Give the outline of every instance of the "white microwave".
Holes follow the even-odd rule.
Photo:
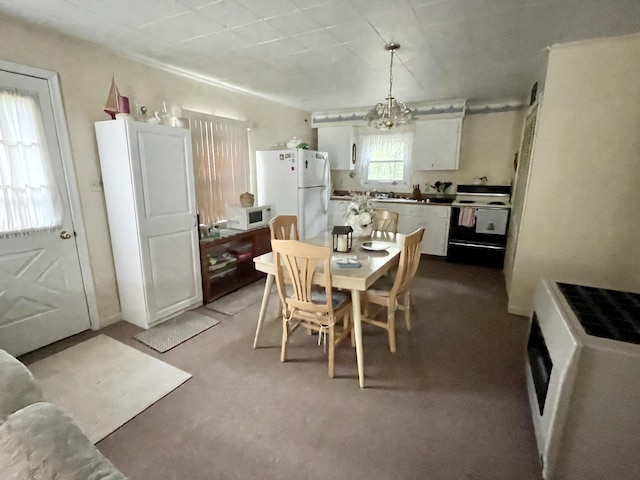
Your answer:
[[[227,207],[227,227],[231,229],[242,230],[247,230],[255,228],[267,226],[271,220],[272,206],[270,205],[263,205],[265,206],[245,207]]]

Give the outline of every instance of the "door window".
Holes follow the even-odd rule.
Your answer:
[[[64,210],[60,194],[51,168],[44,134],[42,117],[38,103],[38,93],[23,91],[13,88],[0,88],[0,238],[60,227],[62,223]]]

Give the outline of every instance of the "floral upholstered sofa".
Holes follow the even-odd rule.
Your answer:
[[[43,400],[41,392],[31,373],[22,363],[4,350],[0,350],[0,479],[20,480],[126,480],[125,476],[114,467],[93,445],[74,422],[70,416],[54,405]]]

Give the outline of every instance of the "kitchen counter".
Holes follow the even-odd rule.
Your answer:
[[[454,195],[439,197],[441,196],[428,196],[426,195],[420,200],[409,198],[397,198],[393,197],[383,198],[373,198],[374,203],[387,203],[429,205],[450,205],[454,199]],[[333,195],[330,200],[343,201],[351,201],[351,196],[347,195]]]

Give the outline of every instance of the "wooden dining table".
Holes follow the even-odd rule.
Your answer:
[[[355,255],[361,267],[355,268],[349,268],[339,267],[333,258],[331,263],[333,287],[351,291],[354,329],[358,374],[360,387],[364,389],[364,360],[362,336],[362,322],[360,292],[366,291],[373,283],[398,263],[401,249],[403,234],[376,232],[373,237],[354,238],[351,251],[344,253],[334,253],[332,257],[337,257],[347,255]],[[258,339],[266,314],[275,277],[274,253],[270,252],[253,258],[256,270],[267,273],[267,277],[254,340],[253,349],[257,347]],[[326,231],[304,242],[332,247],[333,240],[330,226]],[[321,284],[324,279],[323,275],[316,273],[317,283]],[[375,242],[371,247],[364,242]]]

